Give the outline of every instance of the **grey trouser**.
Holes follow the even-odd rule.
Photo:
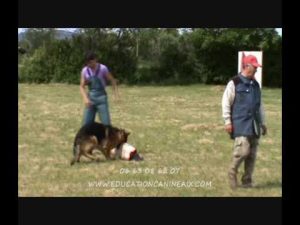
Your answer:
[[[254,137],[247,137],[241,136],[235,138],[233,153],[233,157],[229,172],[230,173],[234,175],[238,174],[238,169],[241,163],[244,161],[244,173],[242,177],[242,183],[245,184],[252,183],[252,176],[254,169],[255,163],[258,144],[258,138]]]

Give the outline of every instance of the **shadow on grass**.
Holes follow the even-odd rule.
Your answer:
[[[274,188],[280,188],[282,187],[282,183],[279,181],[268,181],[268,182],[255,185],[253,188],[258,189]]]
[[[109,163],[113,162],[113,160],[109,160],[102,159],[98,160],[93,160],[89,161],[85,160],[83,161],[77,162],[73,165],[79,164],[77,165],[83,164],[81,165],[96,164],[102,163],[100,164],[105,163]]]

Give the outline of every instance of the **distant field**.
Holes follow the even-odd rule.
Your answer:
[[[261,139],[254,176],[256,186],[251,189],[240,189],[233,191],[228,187],[227,172],[231,159],[233,142],[224,131],[223,121],[221,115],[221,99],[225,86],[207,86],[203,85],[158,87],[152,86],[120,86],[121,101],[114,101],[111,96],[111,89],[108,88],[110,108],[113,125],[130,130],[129,143],[135,146],[146,160],[142,162],[112,161],[106,161],[103,156],[99,163],[83,158],[81,163],[70,166],[73,139],[82,122],[83,105],[78,86],[62,84],[39,85],[19,84],[19,129],[18,142],[19,150],[19,196],[183,196],[282,196],[282,190],[282,93],[281,89],[272,89],[264,88],[262,93],[268,129],[268,135]],[[129,187],[119,187],[126,183]],[[151,182],[157,186],[148,186]],[[164,186],[169,182],[170,187]],[[195,185],[190,187],[186,184]]]

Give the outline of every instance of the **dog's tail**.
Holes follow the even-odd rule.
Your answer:
[[[79,153],[79,145],[74,144],[73,149],[73,157],[70,164],[73,165],[76,161],[78,159]]]
[[[73,165],[75,163],[79,153],[79,145],[77,145],[77,138],[75,138],[73,145],[73,157],[70,164]]]
[[[77,155],[76,154],[76,140],[75,138],[73,145],[73,156]]]

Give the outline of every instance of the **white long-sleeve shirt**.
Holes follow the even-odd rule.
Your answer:
[[[235,86],[233,81],[231,80],[227,85],[222,98],[222,114],[225,124],[226,125],[231,124],[231,107],[234,101],[235,95]],[[260,113],[261,121],[264,126],[265,123],[265,114],[263,105],[261,100],[260,111]]]

